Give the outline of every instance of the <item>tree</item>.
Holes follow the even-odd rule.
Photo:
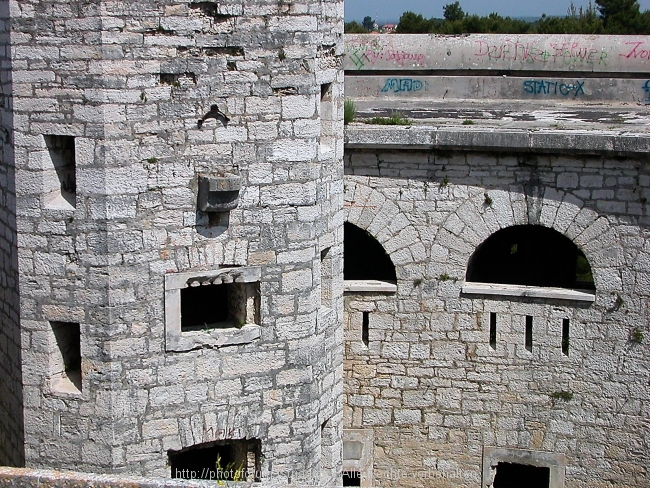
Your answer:
[[[642,17],[639,4],[637,0],[595,0],[599,12],[605,28],[605,33],[618,34],[638,34],[642,29]]]
[[[443,16],[446,21],[452,21],[462,20],[466,15],[462,9],[458,0],[452,4],[448,4],[443,7]]]
[[[365,27],[367,31],[372,31],[374,27],[374,20],[369,16],[364,17],[364,18],[362,22],[363,27]]]
[[[396,30],[397,33],[428,33],[431,28],[431,22],[426,20],[422,15],[408,11],[403,13],[399,20]]]
[[[363,34],[368,33],[368,30],[363,26],[357,22],[355,21],[350,21],[352,22],[345,23],[344,26],[344,32],[350,34]]]

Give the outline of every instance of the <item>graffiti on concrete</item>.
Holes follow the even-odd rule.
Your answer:
[[[646,93],[646,102],[650,103],[650,80],[647,80],[643,86],[642,88]]]
[[[395,93],[408,92],[414,92],[428,89],[427,82],[411,78],[387,78],[381,92],[384,93],[391,92]]]
[[[396,64],[401,67],[406,65],[411,66],[422,66],[425,59],[425,55],[417,52],[413,52],[403,49],[394,49],[390,42],[384,42],[374,39],[369,41],[363,40],[357,40],[346,43],[345,47],[347,56],[357,69],[361,69],[369,65],[373,65],[379,61],[385,61]]]
[[[524,43],[507,40],[503,43],[493,44],[483,40],[477,40],[475,56],[484,57],[491,61],[517,61],[531,63],[541,63],[545,64],[558,63],[569,65],[577,64],[606,65],[607,52],[587,46],[582,46],[576,42],[566,42],[562,43],[552,42],[543,42],[539,45],[537,41]]]
[[[650,49],[639,49],[646,41],[634,41],[632,42],[626,42],[625,44],[632,47],[626,49],[623,53],[619,53],[619,56],[624,57],[628,59],[638,59],[636,58],[645,59],[650,59]]]
[[[584,81],[581,82],[576,80],[575,82],[568,83],[560,81],[540,80],[527,80],[523,82],[524,92],[536,95],[559,95],[566,97],[577,98],[580,94],[584,95]]]

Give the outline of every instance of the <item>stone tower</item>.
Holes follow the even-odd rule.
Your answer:
[[[2,2],[3,50],[3,141],[0,256],[4,271],[1,281],[0,371],[5,378],[0,397],[1,463],[88,471],[170,476],[196,466],[196,459],[218,455],[225,465],[249,468],[247,479],[333,480],[341,464],[342,318],[342,52],[343,2],[338,0],[302,1],[75,0]]]

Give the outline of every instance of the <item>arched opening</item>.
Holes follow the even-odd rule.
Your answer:
[[[484,241],[475,251],[469,261],[465,281],[472,282],[565,288],[594,291],[595,287],[591,268],[585,256],[572,241],[555,230],[541,226],[527,225],[518,225],[499,230]]]
[[[396,282],[396,274],[395,267],[387,253],[378,241],[366,231],[348,222],[344,222],[344,280],[374,280],[381,281]]]

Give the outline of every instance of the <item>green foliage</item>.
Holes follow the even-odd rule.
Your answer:
[[[224,466],[221,465],[221,456],[217,455],[215,466],[216,470],[219,474],[217,478],[220,485],[222,480],[231,481],[244,481],[245,474],[243,465],[238,465],[233,461]]]
[[[281,48],[278,53],[278,58],[280,61],[284,61],[286,58],[286,54],[283,48]]]
[[[373,19],[369,16],[365,16],[362,22],[363,27],[368,31],[372,31],[375,23]]]
[[[462,20],[466,15],[462,9],[458,0],[452,4],[448,4],[443,7],[443,16],[446,21],[453,21]]]
[[[527,34],[650,34],[650,11],[640,12],[638,0],[595,0],[596,4],[589,3],[587,7],[576,8],[572,1],[565,17],[555,17],[543,15],[539,20],[532,22],[501,16],[494,12],[487,16],[469,15],[463,11],[459,1],[443,6],[444,19],[432,18],[427,20],[421,15],[408,11],[403,13],[396,28],[397,33],[432,33],[449,35],[468,33]]]
[[[421,15],[408,11],[403,13],[399,20],[396,30],[397,33],[424,33],[435,32],[435,27],[440,24],[442,24],[442,21],[438,19],[431,19],[427,20]]]
[[[493,202],[493,200],[489,195],[488,193],[484,193],[484,204],[487,206],[491,206]]]
[[[383,125],[411,125],[412,123],[409,119],[404,116],[401,112],[395,112],[389,117],[374,117],[366,122],[370,124]]]
[[[368,30],[362,25],[355,21],[353,21],[344,24],[344,32],[347,34],[361,34],[368,33]]]
[[[567,402],[571,400],[573,397],[573,393],[569,391],[559,390],[561,391],[556,391],[550,394],[550,397],[554,400],[562,400]]]
[[[465,119],[462,123],[462,125],[473,125],[476,123],[473,120],[469,119]]]
[[[632,330],[630,337],[630,341],[637,343],[642,343],[644,338],[644,334],[642,330],[638,327],[636,327],[636,328]]]
[[[439,276],[439,281],[441,281],[445,282],[451,280],[451,278],[448,274],[444,273]]]
[[[158,162],[158,158],[155,157],[151,157],[146,160],[149,164],[154,164]]]
[[[448,176],[446,175],[445,175],[441,183],[440,182],[440,187],[443,188],[448,186],[449,182]]]
[[[356,105],[352,99],[346,98],[344,102],[344,124],[346,125],[354,121],[356,117]]]
[[[594,283],[593,275],[588,261],[585,256],[578,255],[576,261],[576,281],[580,283]]]

